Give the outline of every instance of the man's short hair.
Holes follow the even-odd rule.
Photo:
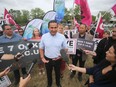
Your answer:
[[[87,25],[82,23],[79,25],[84,25],[85,27],[86,29],[87,27]]]
[[[104,31],[104,35],[106,32],[109,36],[110,35],[110,31],[106,30],[108,31]]]
[[[52,20],[50,21],[49,21],[48,25],[48,29],[50,27],[50,23],[57,23],[58,24],[56,20]]]
[[[8,24],[3,24],[2,26],[3,32],[5,30],[5,26],[11,26]]]

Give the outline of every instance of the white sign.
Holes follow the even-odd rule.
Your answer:
[[[96,50],[97,46],[101,39],[99,38],[93,38],[94,43],[95,41],[94,52]]]
[[[67,54],[76,54],[76,45],[77,39],[67,39],[68,50]]]
[[[11,82],[8,77],[7,75],[0,78],[0,87],[8,87],[11,83]]]
[[[4,19],[0,19],[0,28],[1,32],[2,30],[1,26],[6,23],[6,20]]]
[[[64,35],[67,35],[68,38],[72,38],[73,35],[77,33],[77,30],[75,29],[71,30],[64,30]]]
[[[72,36],[77,33],[77,29],[73,29],[69,31],[72,33],[70,33]]]

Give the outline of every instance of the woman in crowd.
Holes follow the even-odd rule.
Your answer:
[[[90,87],[116,87],[116,44],[114,44],[114,45],[110,47],[108,51],[106,53],[106,60],[105,58],[102,62],[95,66],[91,68],[83,68],[75,66],[71,64],[69,65],[69,69],[78,71],[84,73],[91,75],[93,75],[93,79],[90,84]]]
[[[66,68],[66,65],[64,60],[62,58],[61,62],[60,73],[60,77],[63,78],[63,73]],[[58,31],[59,33],[64,34],[64,29],[62,28],[64,28],[62,24],[58,24]]]
[[[41,36],[39,30],[40,29],[35,28],[33,31],[33,38],[32,36],[31,40],[36,41],[40,41],[41,40]],[[39,70],[39,75],[44,74],[45,73],[44,68],[44,64],[41,60],[41,58],[39,58],[39,64],[38,62]]]

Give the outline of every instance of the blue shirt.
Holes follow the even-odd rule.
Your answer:
[[[57,34],[53,36],[53,34],[52,36],[49,32],[45,34],[44,34],[41,39],[39,46],[39,48],[44,50],[44,55],[49,58],[55,58],[61,55],[60,52],[61,49],[67,49],[66,37],[65,39],[64,35],[63,35],[59,33],[55,33]]]
[[[15,42],[16,41],[22,40],[22,36],[21,36],[17,34],[13,33],[12,37],[10,38],[9,39],[6,35],[2,35],[0,38],[0,43]]]

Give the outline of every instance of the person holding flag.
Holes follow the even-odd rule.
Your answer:
[[[112,30],[112,36],[107,38],[104,38],[101,40],[100,41],[97,46],[97,47],[96,51],[95,51],[97,55],[93,57],[94,63],[94,64],[98,64],[99,63],[104,59],[105,59],[106,55],[106,51],[114,44],[116,44],[116,28],[115,26]]]

